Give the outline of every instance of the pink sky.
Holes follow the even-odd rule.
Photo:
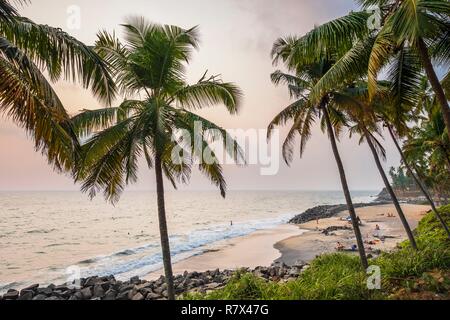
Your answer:
[[[292,34],[303,34],[316,25],[345,14],[355,7],[352,0],[256,0],[238,1],[194,0],[188,1],[130,0],[126,1],[110,0],[34,0],[31,5],[21,9],[22,14],[38,22],[60,27],[88,44],[93,43],[97,31],[101,29],[121,31],[118,25],[129,15],[142,15],[153,21],[166,24],[174,24],[184,27],[200,26],[202,45],[189,68],[189,80],[196,81],[207,68],[211,74],[222,74],[223,80],[236,82],[245,92],[244,106],[239,116],[231,118],[220,106],[201,113],[226,128],[265,128],[275,114],[290,102],[286,89],[273,87],[268,76],[276,69],[271,65],[270,52],[272,44],[277,37]],[[280,171],[276,176],[261,176],[257,166],[242,168],[228,166],[224,169],[230,189],[271,189],[338,190],[341,186],[327,137],[317,129],[307,148],[304,158],[300,160],[298,156],[290,169],[282,163]],[[33,145],[22,130],[6,119],[0,117],[0,176],[0,190],[77,190],[69,178],[54,173],[41,155],[34,152]],[[357,190],[370,190],[381,189],[382,183],[366,145],[358,146],[357,142],[344,138],[340,146],[351,188]],[[59,83],[54,86],[71,114],[79,110],[97,108],[101,105],[75,84]],[[76,4],[81,10],[81,30],[66,30],[67,8]],[[132,189],[154,189],[153,175],[143,168],[139,183]],[[385,168],[399,164],[399,158],[390,142],[387,138],[388,161]],[[209,182],[195,174],[190,185],[192,189],[210,188]]]

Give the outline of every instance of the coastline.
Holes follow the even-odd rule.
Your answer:
[[[274,263],[285,264],[289,266],[294,266],[307,264],[317,256],[326,253],[336,252],[335,248],[338,241],[349,249],[355,242],[351,226],[348,222],[343,220],[348,216],[348,211],[344,210],[330,218],[320,219],[318,225],[316,220],[300,224],[284,224],[271,229],[257,231],[249,235],[224,241],[218,244],[217,248],[178,262],[173,265],[174,274],[181,274],[185,271],[190,272],[194,271],[201,272],[218,269],[223,270],[235,270],[241,268],[248,268],[252,269],[259,266],[269,266]],[[362,222],[361,230],[365,241],[377,241],[377,244],[366,244],[367,253],[374,255],[380,250],[389,251],[395,248],[397,244],[407,239],[400,220],[397,215],[393,204],[383,204],[375,205],[371,205],[357,208],[356,211]],[[426,205],[402,204],[403,209],[412,229],[416,228],[418,223],[430,208]],[[372,236],[377,224],[380,226],[381,232],[386,238],[382,243]],[[145,279],[154,280],[162,275],[162,269],[148,274]],[[344,228],[348,227],[348,229],[332,231],[328,235],[322,234],[325,229],[335,227]],[[393,218],[388,217],[388,213],[395,214]]]
[[[313,259],[319,255],[326,253],[336,252],[335,246],[338,241],[346,248],[350,248],[355,242],[351,225],[347,220],[348,212],[344,210],[326,218],[298,224],[283,224],[271,229],[260,230],[242,237],[221,241],[204,252],[173,264],[174,278],[177,294],[188,292],[206,292],[224,287],[236,269],[243,269],[267,280],[276,281],[289,281],[297,278]],[[140,278],[134,277],[126,281],[117,280],[114,276],[94,276],[82,279],[80,289],[72,288],[70,283],[58,285],[51,284],[46,287],[35,284],[21,290],[9,289],[0,299],[39,300],[163,300],[168,297],[162,270],[158,270]],[[400,221],[392,204],[361,206],[356,211],[362,222],[361,230],[365,241],[371,241],[365,245],[367,253],[373,256],[382,251],[389,251],[395,248],[399,242],[407,239]],[[412,228],[416,228],[418,223],[429,210],[427,205],[402,204],[403,210]],[[377,224],[380,228],[378,236],[383,235],[383,242],[371,235]]]

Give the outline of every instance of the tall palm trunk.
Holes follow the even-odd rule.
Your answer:
[[[431,61],[427,47],[422,38],[419,38],[417,42],[417,47],[424,67],[431,85],[432,86],[441,107],[449,138],[450,138],[450,110],[446,96],[441,84],[436,74]]]
[[[347,205],[348,209],[352,222],[353,228],[357,243],[361,262],[365,270],[369,267],[368,262],[360,229],[358,220],[353,204],[348,186],[347,180],[341,157],[340,156],[335,137],[334,131],[329,115],[327,107],[323,103],[321,107],[322,108],[324,115],[330,140],[332,147],[333,152],[338,168],[341,180],[341,182]]]
[[[401,156],[402,160],[408,171],[413,178],[416,183],[421,190],[427,200],[432,208],[433,211],[437,218],[440,222],[446,232],[448,237],[450,238],[450,232],[448,227],[442,217],[439,213],[431,196],[426,187],[415,173],[409,164],[396,138],[391,125],[387,124],[388,129],[392,139],[394,142],[397,149]]]
[[[371,139],[370,133],[364,125],[362,125],[364,135],[373,155],[376,165],[382,178],[386,188],[390,195],[396,209],[399,215],[404,228],[406,232],[412,247],[417,250],[417,245],[411,229],[407,220],[400,205],[395,193],[392,188],[385,172],[382,165],[375,147]]]
[[[165,275],[167,287],[168,297],[169,300],[175,300],[175,295],[173,279],[173,273],[172,268],[170,247],[169,240],[167,224],[165,207],[164,190],[164,186],[162,168],[161,156],[157,153],[155,156],[155,171],[156,175],[157,195],[158,214],[160,233],[162,252]]]

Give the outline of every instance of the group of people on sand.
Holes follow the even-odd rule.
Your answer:
[[[380,225],[376,223],[372,236],[377,239],[371,240],[365,240],[365,244],[372,245],[377,245],[385,241],[385,237],[382,235],[382,231]],[[349,249],[343,244],[341,242],[337,242],[336,247],[336,251],[342,251],[353,252],[357,251],[358,248],[356,244],[352,245]],[[358,218],[358,224],[362,226],[362,222],[359,216]],[[388,217],[390,218],[392,217],[396,217],[392,214],[388,212]],[[374,251],[373,247],[368,247],[367,250],[370,251]],[[370,237],[368,233],[367,235],[367,239],[371,238]],[[351,218],[349,222],[351,223]]]

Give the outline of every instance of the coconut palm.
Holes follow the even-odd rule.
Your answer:
[[[407,138],[411,135],[411,131],[407,124],[413,121],[418,122],[423,111],[429,109],[429,106],[433,104],[435,100],[429,90],[429,85],[427,79],[423,77],[419,85],[418,76],[410,76],[416,74],[417,68],[413,69],[415,64],[408,63],[408,60],[403,60],[396,77],[390,87],[391,89],[389,93],[392,101],[375,110],[379,119],[387,130],[401,157],[403,164],[429,203],[435,215],[450,238],[450,230],[437,209],[432,196],[428,190],[425,182],[419,176],[417,167],[407,159],[399,142],[400,138]],[[421,92],[420,94],[415,93],[411,94],[413,90]],[[409,79],[407,82],[403,79]]]
[[[441,109],[448,132],[450,138],[450,110],[444,90],[439,80],[432,63],[433,59],[447,68],[450,61],[450,3],[446,0],[358,0],[364,8],[375,5],[379,6],[384,11],[382,28],[378,32],[373,51],[371,55],[369,67],[369,83],[371,83],[372,95],[374,94],[376,77],[392,55],[402,48],[406,47],[412,49],[416,52],[427,75]]]
[[[382,29],[369,29],[371,14],[367,12],[353,12],[346,16],[331,21],[313,29],[303,37],[294,41],[290,41],[289,52],[293,53],[287,58],[291,65],[295,65],[298,59],[305,61],[313,61],[320,58],[323,53],[339,51],[339,58],[335,64],[314,87],[311,93],[311,98],[317,102],[320,98],[321,94],[336,87],[350,79],[368,75],[369,94],[372,98],[376,93],[378,75],[388,66],[396,55],[401,55],[405,50],[413,51],[418,58],[421,66],[426,71],[441,107],[447,127],[450,126],[450,112],[443,88],[439,83],[431,61],[436,61],[447,69],[450,60],[449,21],[450,3],[446,0],[358,0],[364,9],[377,5],[381,8],[382,16]]]
[[[70,126],[69,117],[62,103],[43,73],[46,70],[52,83],[62,79],[80,82],[86,88],[91,88],[95,96],[105,103],[110,103],[115,96],[115,87],[109,72],[107,64],[89,47],[57,28],[38,24],[18,14],[14,6],[7,0],[0,0],[0,112],[23,128],[31,135],[35,142],[36,149],[42,151],[54,167],[61,170],[67,170],[72,168],[77,144],[77,138]],[[15,1],[23,4],[28,1]]]
[[[366,83],[361,82],[333,93],[333,101],[339,108],[347,113],[354,124],[350,129],[350,135],[357,134],[361,137],[360,143],[365,142],[368,144],[383,182],[392,200],[406,232],[411,245],[414,249],[418,249],[415,239],[410,226],[403,211],[381,163],[380,156],[385,159],[386,157],[385,151],[382,145],[375,135],[382,136],[374,110],[381,105],[383,107],[386,99],[377,98],[370,101]]]
[[[100,32],[95,50],[113,67],[113,73],[118,89],[128,98],[117,107],[83,112],[73,119],[76,132],[83,138],[90,138],[83,144],[82,159],[78,166],[78,180],[83,182],[82,190],[94,197],[99,191],[103,191],[105,198],[114,203],[118,201],[125,186],[138,180],[138,158],[144,157],[149,168],[153,168],[156,175],[157,203],[163,261],[169,299],[175,298],[164,194],[164,175],[176,188],[177,182],[188,182],[194,159],[198,159],[200,171],[220,188],[221,193],[225,198],[226,184],[221,167],[210,143],[222,139],[230,156],[237,160],[241,158],[239,148],[235,140],[223,129],[191,111],[197,109],[223,103],[231,114],[237,113],[240,105],[241,92],[235,84],[223,82],[216,76],[209,77],[205,75],[196,83],[189,85],[186,81],[186,64],[190,61],[192,50],[198,48],[198,27],[186,30],[175,26],[152,24],[142,18],[131,18],[123,25],[125,42],[120,41],[115,35],[105,32]]]
[[[368,263],[360,230],[357,216],[354,208],[349,189],[345,172],[336,141],[345,123],[344,115],[340,111],[336,109],[332,101],[332,92],[325,92],[318,103],[312,102],[309,96],[313,87],[320,81],[322,76],[327,72],[333,64],[332,60],[323,59],[318,63],[304,64],[298,67],[295,75],[277,71],[272,74],[272,82],[276,85],[284,84],[288,86],[291,97],[295,99],[295,102],[288,106],[273,119],[268,128],[269,138],[275,126],[285,125],[290,121],[294,121],[283,145],[283,155],[287,164],[291,163],[293,159],[293,153],[296,137],[300,135],[300,153],[302,156],[307,143],[311,136],[311,131],[314,123],[320,119],[322,126],[322,130],[327,132],[338,168],[346,201],[351,218],[360,256],[361,262],[364,268],[368,269]],[[287,48],[283,48],[283,39],[279,39],[275,45],[277,46],[276,52],[289,55]],[[284,45],[289,45],[287,40]],[[277,56],[274,58],[284,58]]]

